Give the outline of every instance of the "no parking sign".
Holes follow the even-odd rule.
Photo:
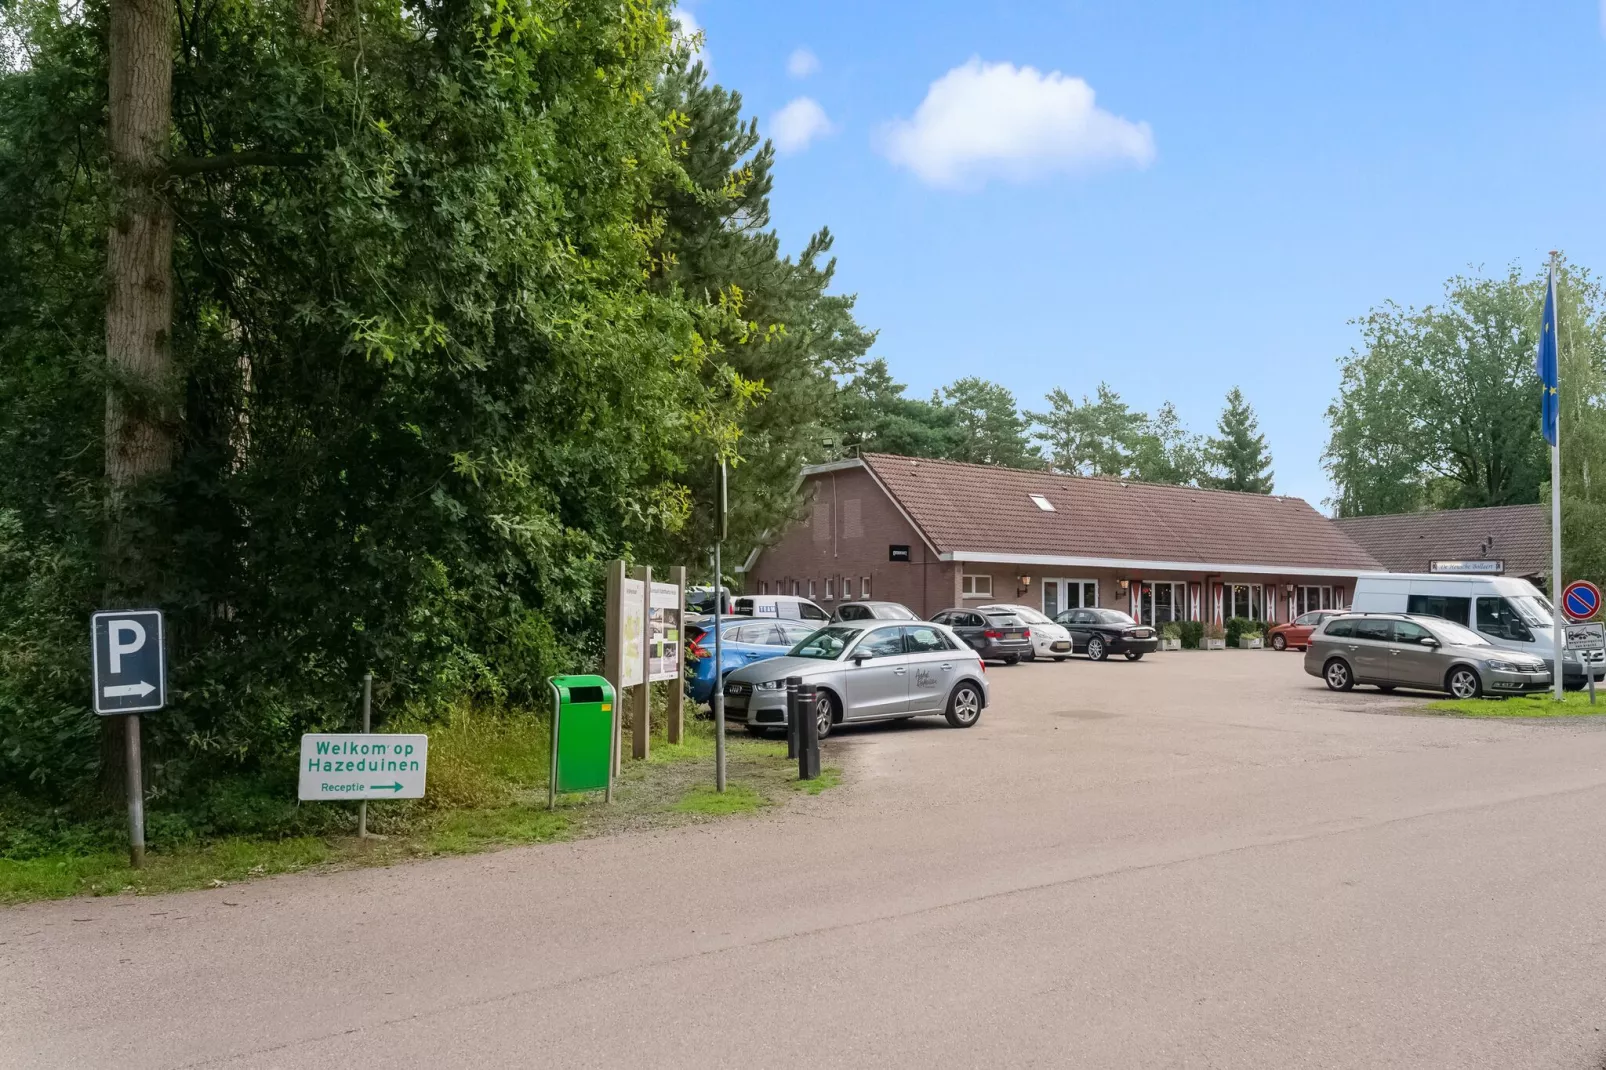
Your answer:
[[[1579,622],[1592,619],[1601,607],[1601,592],[1593,583],[1579,579],[1566,586],[1562,594],[1561,603],[1562,612],[1570,621]]]

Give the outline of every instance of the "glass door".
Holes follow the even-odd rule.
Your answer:
[[[1094,607],[1098,605],[1098,581],[1075,579],[1045,579],[1042,585],[1043,612],[1052,619],[1059,613],[1071,609]]]

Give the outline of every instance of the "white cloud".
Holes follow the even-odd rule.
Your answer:
[[[882,150],[893,162],[907,167],[930,186],[975,189],[993,177],[1021,183],[1053,173],[1081,173],[1103,165],[1147,166],[1156,154],[1152,132],[1147,122],[1134,123],[1095,106],[1095,92],[1084,80],[1054,71],[1046,75],[1031,67],[1017,67],[1009,63],[985,63],[975,58],[933,81],[912,119],[898,119],[884,128]]]
[[[820,66],[820,62],[818,58],[812,51],[805,47],[799,47],[792,52],[787,63],[787,71],[794,78],[805,78],[817,72]],[[1602,4],[1606,4],[1606,0],[1602,0]]]
[[[791,101],[772,117],[770,125],[773,138],[779,150],[786,153],[804,150],[815,138],[834,132],[834,127],[822,107],[810,97],[800,97]]]
[[[676,36],[679,41],[690,45],[690,40],[700,34],[704,35],[702,41],[692,48],[691,57],[693,61],[701,61],[708,70],[712,72],[712,64],[706,48],[706,35],[693,15],[683,6],[677,6],[671,17],[678,25]]]

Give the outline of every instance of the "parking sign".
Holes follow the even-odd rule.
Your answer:
[[[165,651],[162,613],[156,610],[99,611],[92,616],[93,708],[96,715],[111,716],[160,710],[165,704]]]

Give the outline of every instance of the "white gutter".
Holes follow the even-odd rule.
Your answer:
[[[1099,568],[1134,571],[1140,573],[1167,571],[1286,576],[1351,577],[1366,575],[1393,575],[1385,571],[1368,569],[1339,569],[1297,565],[1268,565],[1138,560],[1081,556],[1045,555],[972,551],[956,551],[939,555],[940,560],[960,563],[1034,565],[1073,568]]]

